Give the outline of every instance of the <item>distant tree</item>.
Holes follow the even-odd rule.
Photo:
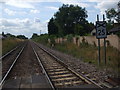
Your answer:
[[[118,22],[120,25],[120,15],[119,17],[120,13],[120,2],[117,3],[119,4],[115,6],[118,6],[118,9],[112,8],[110,8],[105,11],[106,13],[106,17],[108,18],[107,29],[108,30],[112,29],[113,27],[114,29],[115,22],[114,22],[115,20],[117,24]]]
[[[38,36],[38,34],[34,33],[33,32],[32,39],[39,37]]]
[[[2,33],[3,37],[5,35],[3,31]]]
[[[120,23],[120,0],[116,6],[118,6],[118,9],[112,8],[110,8],[105,11],[106,13],[107,19],[108,17],[108,22],[113,24],[115,20],[117,23]]]
[[[11,37],[15,38],[16,36],[9,33],[5,34],[4,33],[5,37]]]
[[[118,3],[118,10],[117,17],[117,21],[120,25],[120,0]]]
[[[17,35],[17,38],[22,39],[29,39],[23,35]]]
[[[114,23],[114,21],[115,21],[117,17],[117,13],[114,8],[110,8],[112,9],[108,9],[104,12],[106,12],[106,15],[108,19],[109,24],[110,23]]]
[[[52,17],[48,23],[48,34],[51,35],[57,35],[58,33],[58,29],[56,25],[55,26],[55,21]]]

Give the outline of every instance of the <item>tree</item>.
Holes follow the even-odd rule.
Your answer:
[[[105,12],[106,12],[106,15],[109,20],[108,21],[108,22],[113,24],[114,22],[115,21],[119,23],[120,23],[120,0],[117,5],[118,6],[118,10],[117,10],[114,8],[107,9]]]
[[[54,14],[54,18],[55,22],[54,20],[55,25],[58,27],[58,32],[60,36],[62,36],[70,34],[76,34],[77,29],[76,31],[77,28],[78,30],[78,25],[80,25],[85,24],[87,16],[87,11],[85,10],[86,9],[78,6],[70,5],[66,5],[62,4],[64,5],[60,8],[59,7],[59,11]],[[84,28],[81,29],[84,30]],[[78,31],[79,33],[79,30]]]
[[[23,35],[17,35],[17,38],[22,39],[29,39]]]
[[[109,9],[105,11],[106,13],[107,18],[109,19],[108,22],[110,23],[114,23],[115,19],[116,21],[117,13],[114,8],[110,8],[112,9]]]
[[[82,37],[83,32],[83,28],[84,30],[83,26],[79,25],[81,24],[76,24],[74,29],[74,33],[77,35],[81,35]]]
[[[57,26],[56,26],[53,18],[52,17],[48,23],[48,31],[49,35],[57,35],[58,34],[58,30]]]
[[[13,37],[14,38],[16,36],[9,33],[8,33],[3,35],[6,37]]]
[[[51,18],[48,24],[48,31],[49,35],[52,35],[63,36],[71,34],[76,35],[81,35],[81,36],[85,35],[89,33],[93,30],[94,26],[94,24],[93,23],[89,23],[86,19],[88,17],[87,12],[85,9],[86,8],[79,7],[77,4],[76,6],[72,5],[67,5],[63,4],[63,6],[59,8],[59,12],[58,10],[54,15],[55,16]]]
[[[120,25],[120,0],[118,3],[118,8],[117,19],[117,20]]]
[[[32,39],[34,39],[38,37],[38,34],[34,33],[33,32]]]

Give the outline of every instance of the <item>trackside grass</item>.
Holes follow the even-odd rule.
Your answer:
[[[84,43],[80,44],[80,46],[78,46],[72,43],[68,42],[61,44],[55,44],[54,48],[59,51],[64,52],[62,53],[66,53],[82,60],[85,62],[99,66],[98,65],[98,48],[93,45],[88,45],[90,44]],[[105,66],[104,61],[104,47],[101,47],[101,53],[100,51],[101,55],[101,61],[100,68],[104,68],[114,71],[114,73],[118,74],[119,72],[120,74],[120,65],[119,67],[120,63],[120,52],[116,49],[110,46],[109,45],[106,49],[106,54],[107,52],[106,59],[107,63]]]
[[[98,47],[95,45],[91,45],[87,43],[84,42],[79,45],[81,46],[78,46],[72,43],[71,40],[61,43],[57,44],[58,43],[53,42],[54,46],[51,45],[51,43],[48,43],[48,36],[41,36],[33,40],[39,43],[41,43],[49,47],[59,51],[73,56],[73,57],[80,58],[78,59],[82,60],[87,63],[96,65],[97,67],[98,65]],[[101,47],[101,63],[99,67],[97,68],[101,69],[105,69],[109,70],[116,75],[120,75],[119,72],[120,74],[120,51],[119,51],[115,48],[111,47],[113,46],[108,46],[106,49],[106,59],[107,63],[105,66],[104,61],[104,47]],[[43,43],[41,42],[44,41]]]
[[[9,51],[17,46],[22,40],[17,38],[7,38],[2,40],[2,44],[0,44],[2,47],[2,52],[1,50],[2,55],[3,55]]]

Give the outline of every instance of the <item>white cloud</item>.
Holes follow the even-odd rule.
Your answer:
[[[35,23],[34,20],[31,20],[27,18],[23,19],[17,19],[19,18],[13,19],[7,19],[3,18],[5,19],[0,19],[0,29],[4,31],[6,33],[10,33],[16,35],[20,35],[21,34],[25,35],[29,37],[34,33],[38,33],[39,35],[39,31],[42,30],[42,33],[47,33],[47,23],[43,22],[44,23],[41,22]]]
[[[16,14],[16,11],[13,11],[7,8],[3,10],[5,11],[4,12],[11,16]]]
[[[91,5],[87,4],[89,3],[83,2],[83,0],[60,0],[58,1],[64,4],[70,4],[77,5],[83,7],[89,7]]]
[[[53,10],[58,10],[60,8],[58,7],[49,6],[45,8],[47,8]]]
[[[36,14],[41,12],[35,9],[34,10],[30,10],[30,13],[33,13]]]
[[[36,23],[40,23],[40,19],[38,18],[34,18],[34,22]]]
[[[106,1],[108,0],[104,1],[106,0],[100,0],[102,1],[98,2],[96,6],[95,7],[95,8],[100,9],[101,13],[102,14],[106,12],[104,11],[110,8],[115,8],[116,9],[117,8],[117,4],[119,0],[112,0]],[[97,0],[93,0],[96,2],[97,2]],[[90,1],[92,0],[88,0]]]
[[[3,0],[3,2],[4,2],[8,5],[9,5],[21,8],[34,8],[34,6],[29,3],[33,2],[59,2],[65,4],[69,4],[78,5],[82,7],[89,7],[89,4],[86,3],[86,0]],[[52,7],[52,9],[56,9],[54,8]]]
[[[24,15],[28,13],[24,11],[19,11],[11,10],[7,8],[6,9],[5,7],[4,12],[10,16],[13,16],[17,14],[18,15]]]
[[[5,1],[4,0],[5,4],[16,7],[21,8],[34,8],[34,6],[30,4],[30,3],[23,0],[7,0],[9,1]]]

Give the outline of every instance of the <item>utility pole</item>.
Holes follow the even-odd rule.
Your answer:
[[[40,31],[40,36],[41,34],[41,29]]]

